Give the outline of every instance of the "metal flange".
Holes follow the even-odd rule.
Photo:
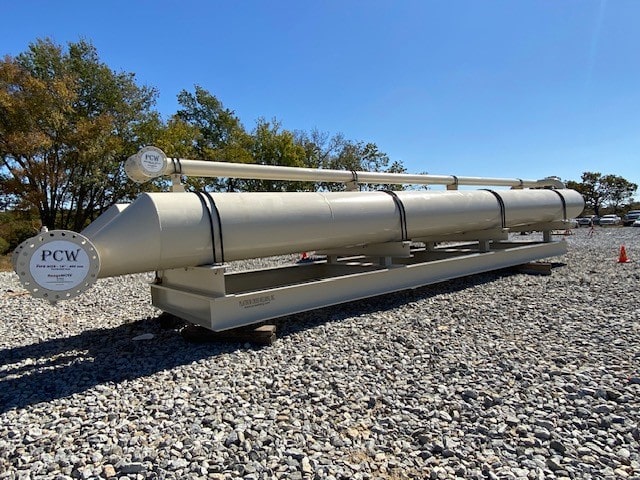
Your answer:
[[[151,146],[147,146],[142,148],[139,152],[127,159],[124,166],[125,172],[130,179],[138,183],[143,183],[165,174],[168,160],[166,154],[159,148]]]
[[[76,232],[64,230],[55,230],[42,233],[25,241],[17,247],[12,258],[15,271],[18,275],[23,285],[33,296],[46,299],[53,302],[74,297],[90,288],[97,279],[100,268],[100,261],[98,253],[95,247],[86,237]]]

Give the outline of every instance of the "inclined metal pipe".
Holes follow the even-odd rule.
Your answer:
[[[100,257],[99,278],[109,276],[316,250],[398,241],[415,238],[555,221],[579,215],[584,207],[583,198],[577,191],[565,190],[454,191],[394,192],[395,197],[385,192],[336,192],[238,193],[213,193],[205,197],[190,193],[146,193],[89,237]]]
[[[163,151],[155,147],[145,147],[125,162],[125,170],[130,179],[140,183],[165,175],[173,175],[178,174],[187,176],[294,181],[350,183],[434,185],[444,185],[454,187],[459,185],[480,186],[499,186],[519,188],[533,188],[550,187],[562,189],[564,185],[561,181],[553,177],[537,180],[525,180],[516,178],[475,177],[463,176],[393,173],[338,170],[249,164],[168,158]]]
[[[210,177],[223,177],[247,179],[347,183],[351,182],[377,184],[442,185],[497,186],[528,188],[550,186],[558,187],[559,181],[554,179],[532,180],[525,180],[514,178],[479,177],[461,176],[418,174],[354,171],[278,166],[179,159],[175,162],[168,161],[163,175],[168,175],[180,173],[187,176]]]

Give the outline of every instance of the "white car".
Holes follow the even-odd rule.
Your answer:
[[[632,225],[635,220],[640,218],[640,210],[631,210],[625,214],[622,218],[622,222],[623,226],[628,226]]]
[[[591,215],[591,216],[580,217],[576,219],[578,227],[583,226],[593,226],[594,222],[595,215]]]
[[[635,220],[632,225],[634,227],[640,227],[640,218],[639,218]]]
[[[621,223],[621,219],[618,215],[612,214],[608,214],[603,216],[599,218],[599,223],[601,226],[610,225],[618,225]]]

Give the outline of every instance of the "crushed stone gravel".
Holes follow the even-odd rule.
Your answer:
[[[555,258],[552,276],[538,276],[502,271],[462,278],[422,288],[285,317],[278,320],[278,339],[270,347],[228,342],[188,344],[177,329],[162,329],[158,321],[160,311],[151,306],[146,274],[101,279],[94,289],[73,300],[52,305],[25,295],[14,273],[0,273],[0,479],[174,479],[357,479],[460,478],[483,479],[640,478],[640,300],[640,228],[577,229],[567,236],[569,254]],[[631,262],[617,263],[622,244]],[[277,259],[263,259],[249,264],[271,264]]]

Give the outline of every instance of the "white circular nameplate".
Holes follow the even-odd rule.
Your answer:
[[[29,269],[34,281],[41,286],[50,290],[61,291],[75,288],[83,282],[89,272],[90,266],[89,257],[84,249],[72,242],[65,240],[57,240],[42,245],[33,252],[30,261]]]
[[[22,243],[16,250],[17,254],[14,258],[14,268],[24,286],[35,296],[53,301],[70,298],[81,293],[92,285],[97,279],[100,263],[97,251],[90,241],[80,234],[69,231],[58,230],[58,231],[45,232]]]
[[[164,170],[167,158],[164,152],[160,148],[149,146],[141,149],[138,154],[140,159],[140,165],[145,172],[151,175],[158,175]]]

